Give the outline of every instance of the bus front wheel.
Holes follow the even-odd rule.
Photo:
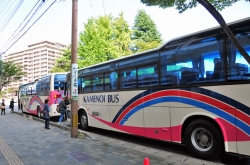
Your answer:
[[[221,134],[217,127],[216,128],[215,124],[205,119],[198,119],[200,120],[195,120],[189,123],[185,130],[184,136],[185,142],[185,144],[190,153],[199,158],[204,159],[208,159],[212,160],[218,158],[222,153],[224,149],[224,142]]]
[[[87,131],[89,128],[88,123],[88,119],[87,115],[85,111],[83,111],[80,113],[79,120],[80,125],[79,125],[81,129]]]

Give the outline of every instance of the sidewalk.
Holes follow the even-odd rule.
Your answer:
[[[143,165],[144,157],[149,157],[151,165],[158,165],[169,164],[166,161],[152,155],[146,155],[141,152],[135,151],[131,149],[114,146],[98,140],[90,138],[88,136],[82,139],[71,138],[70,131],[66,129],[68,126],[59,127],[56,123],[51,123],[49,131],[44,128],[44,120],[43,122],[32,119],[29,117],[20,115],[20,111],[15,110],[15,113],[10,113],[6,109],[6,115],[0,115],[1,124],[0,127],[0,164],[3,165],[40,165],[76,165],[78,164],[85,165]]]

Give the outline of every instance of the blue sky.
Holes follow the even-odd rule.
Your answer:
[[[212,16],[199,4],[197,8],[189,9],[181,14],[173,8],[162,9],[158,7],[148,7],[141,3],[140,0],[78,0],[78,33],[83,30],[83,24],[86,23],[89,18],[107,14],[112,14],[112,16],[117,17],[120,12],[123,12],[125,19],[132,28],[137,11],[143,8],[155,23],[159,31],[162,35],[163,40],[167,41],[173,38],[205,29],[216,26],[218,26],[218,24]],[[26,49],[29,44],[46,40],[54,42],[57,42],[68,45],[71,41],[72,4],[72,0],[65,0],[63,1],[57,0],[57,2],[33,25],[19,41],[6,52],[6,54]],[[31,10],[38,0],[29,1],[25,0],[22,4],[4,30],[0,31],[0,51],[3,51],[3,46],[21,23],[29,12]],[[250,2],[240,1],[220,12],[227,23],[243,18],[250,17]],[[0,0],[0,28],[3,24],[4,18],[4,13],[8,8],[4,8],[8,2],[16,5],[21,0]],[[23,32],[41,15],[54,0],[47,0],[44,5],[26,27]]]

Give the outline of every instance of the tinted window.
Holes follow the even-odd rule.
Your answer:
[[[118,89],[118,79],[119,81],[118,77],[118,73],[115,71],[114,71],[110,73],[106,73],[105,76],[105,89],[109,89],[108,88],[106,84],[110,83],[110,89],[113,90]]]
[[[245,59],[238,51],[233,44],[230,39],[227,39],[227,51],[228,59],[227,57],[228,63],[228,80],[239,80],[243,81],[250,80],[250,74],[249,67],[250,67],[248,63]],[[236,32],[235,31],[235,36],[238,41],[243,48],[245,49],[249,56],[250,54],[250,27],[247,27],[243,28],[238,28]]]
[[[51,76],[47,76],[42,78],[38,81],[37,82],[36,87],[36,91],[38,95],[43,96],[48,96],[50,92],[50,80]]]
[[[130,69],[128,69],[120,71],[120,87],[123,88],[130,88],[137,87],[137,79],[136,81],[137,74],[137,70],[134,68]]]
[[[103,74],[98,74],[100,75],[94,75],[92,78],[92,91],[95,91],[104,90],[104,79]]]
[[[151,66],[139,67],[138,70],[138,87],[155,86],[159,85],[158,84],[158,74],[157,69],[158,71],[157,67],[158,69],[157,65],[153,65]]]
[[[64,90],[64,84],[66,76],[66,74],[58,74],[54,76],[54,90],[58,90],[60,86],[61,91],[62,90]]]
[[[158,85],[158,69],[157,65],[158,61],[158,53],[156,52],[152,52],[154,53],[147,54],[140,56],[136,56],[132,58],[126,59],[120,62],[119,66],[120,68],[120,88],[135,88],[140,87],[153,86]]]
[[[176,42],[177,43],[171,43],[164,48],[161,52],[161,74],[162,72],[161,83],[163,85],[181,85],[193,83],[198,83],[211,82],[224,81],[224,68],[222,54],[223,56],[222,47],[222,40],[219,35],[213,35],[206,37],[198,37]]]
[[[91,91],[91,85],[92,87],[91,81],[91,77],[85,77],[83,78],[79,78],[79,83],[81,83],[81,85],[78,85],[81,87],[80,91],[82,92],[86,92]]]

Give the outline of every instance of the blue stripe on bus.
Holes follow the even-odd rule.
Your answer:
[[[223,101],[222,102],[232,106],[241,111],[250,116],[250,108],[247,106],[233,99],[218,93],[213,91],[201,88],[193,87],[191,88],[185,88],[185,90],[186,90],[202,94],[213,98],[219,100]]]
[[[178,97],[174,97],[172,96],[170,97],[163,97],[152,100],[149,101],[142,104],[141,105],[134,108],[127,114],[125,116],[121,121],[120,124],[122,125],[126,122],[128,118],[138,111],[146,107],[148,107],[152,105],[164,102],[178,102],[187,104],[192,105],[196,107],[201,108],[217,115],[234,125],[235,125],[235,122],[237,122],[237,127],[241,129],[249,135],[250,135],[250,131],[249,126],[240,120],[229,114],[220,109],[208,104],[195,100],[187,98]]]
[[[202,88],[195,87],[192,87],[188,88],[174,89],[175,90],[183,90],[197,93],[211,97],[212,97],[215,99],[220,100],[225,103],[234,107],[240,111],[241,111],[250,116],[250,108],[247,106],[235,100],[223,95],[213,91]],[[112,123],[115,123],[118,118],[125,109],[130,105],[137,100],[138,100],[143,97],[154,93],[160,91],[165,90],[167,89],[159,89],[155,90],[148,90],[141,93],[130,99],[118,112],[112,121]],[[170,90],[174,90],[172,89],[170,89]]]

